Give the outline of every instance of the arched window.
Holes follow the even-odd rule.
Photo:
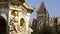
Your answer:
[[[6,34],[7,33],[6,29],[7,27],[6,28],[6,24],[7,26],[6,21],[4,17],[0,15],[0,34]]]
[[[20,26],[23,26],[21,27],[25,26],[25,22],[23,18],[20,20]]]

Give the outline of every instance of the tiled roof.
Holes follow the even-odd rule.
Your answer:
[[[44,2],[42,2],[38,10],[39,11],[44,11],[46,7],[45,8]]]

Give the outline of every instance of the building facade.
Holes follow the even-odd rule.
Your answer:
[[[52,26],[50,27],[54,26],[54,19],[51,17],[49,17],[49,26]]]
[[[25,1],[27,0],[0,0],[0,34],[32,34],[30,33],[34,30],[32,30],[30,25],[31,25],[29,18],[30,20],[30,14],[33,12],[34,8],[35,7],[28,5]]]
[[[42,28],[44,24],[45,24],[51,27],[54,27],[59,30],[60,28],[59,24],[60,26],[60,17],[49,17],[49,13],[45,5],[44,6],[44,2],[42,2],[38,10],[37,12],[36,10],[37,15],[37,18],[33,19],[32,26],[38,29]]]
[[[36,11],[37,12],[37,19],[33,20],[33,24],[35,24],[37,26],[38,29],[42,28],[42,27],[44,24],[47,24],[48,25],[49,22],[49,14],[45,5],[44,5],[44,2],[41,3],[40,7],[39,7],[38,11]],[[34,22],[35,20],[36,22]],[[35,23],[36,23],[36,24]]]
[[[55,30],[56,28],[59,32],[60,30],[60,17],[54,17],[54,24]]]

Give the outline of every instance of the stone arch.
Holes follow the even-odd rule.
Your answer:
[[[2,16],[3,16],[6,21],[7,21],[7,15],[4,13],[0,14]]]
[[[20,26],[24,27],[26,24],[25,25],[25,21],[22,17],[20,20]]]
[[[7,31],[6,22],[7,22],[4,17],[0,15],[0,34],[7,34],[7,32],[6,29]]]

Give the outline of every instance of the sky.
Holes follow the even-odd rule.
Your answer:
[[[46,7],[47,7],[49,14],[50,17],[55,17],[53,16],[58,17],[60,17],[60,0],[26,0],[26,3],[35,7],[35,9],[33,13],[32,11],[30,18],[31,16],[30,20],[33,20],[33,18],[36,18],[36,14],[37,8],[38,10],[41,4],[41,2],[44,2]]]

